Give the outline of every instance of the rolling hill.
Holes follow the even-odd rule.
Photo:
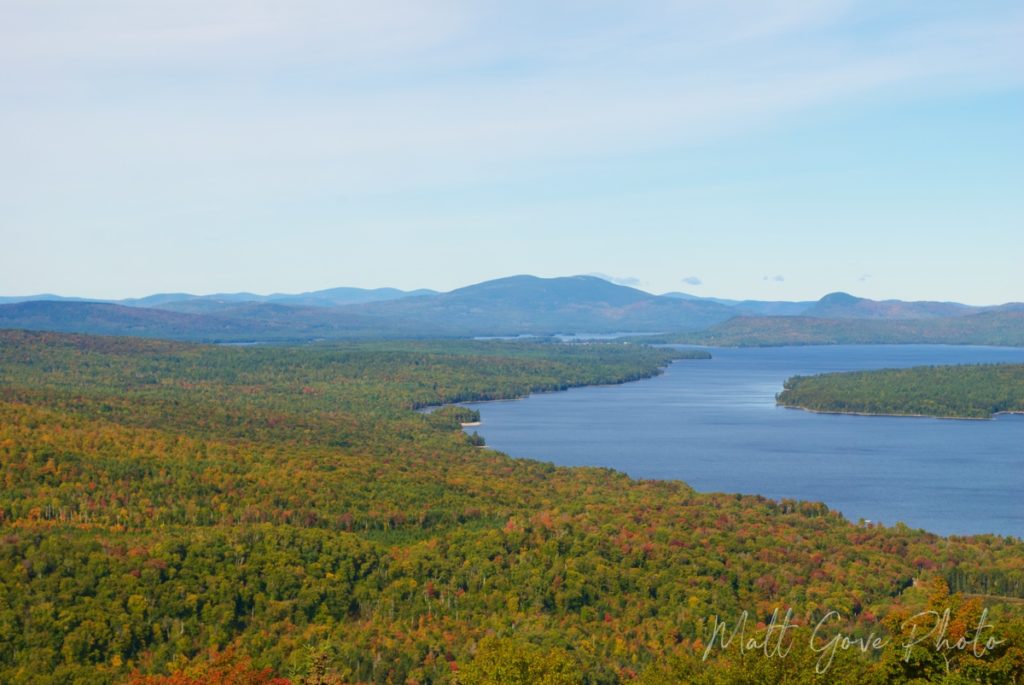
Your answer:
[[[697,330],[730,318],[732,314],[728,307],[713,302],[691,301],[660,297],[632,288],[613,284],[597,277],[579,276],[546,279],[522,275],[488,281],[431,297],[408,298],[366,305],[360,310],[379,317],[414,322],[425,327],[439,326],[451,334],[491,335],[544,334],[579,332],[603,333],[618,332],[653,332],[675,330]]]
[[[17,303],[0,305],[0,327],[61,332],[85,332],[108,335],[128,335],[144,337],[164,337],[169,338],[231,335],[238,332],[239,325],[230,321],[211,317],[142,308],[134,308],[109,303],[93,302],[31,300]]]
[[[938,318],[892,319],[817,318],[808,316],[788,317],[737,317],[700,332],[658,337],[658,341],[666,342],[727,346],[768,346],[814,344],[964,344],[1024,346],[1024,310],[1005,309],[953,317]]]
[[[228,342],[237,341],[286,341],[336,337],[359,337],[367,332],[377,335],[398,335],[402,331],[389,328],[388,322],[380,322],[354,312],[338,312],[330,309],[243,302],[213,313],[190,313],[104,303],[59,301],[29,301],[15,304],[0,305],[0,328],[130,336],[184,340]]]
[[[834,292],[813,303],[704,298],[682,293],[653,294],[592,276],[547,278],[519,275],[487,281],[443,293],[427,290],[337,288],[293,295],[279,294],[262,296],[247,293],[201,296],[170,292],[121,302],[90,302],[71,298],[35,299],[0,305],[0,327],[206,341],[296,341],[326,338],[514,336],[526,334],[542,336],[564,333],[660,333],[663,341],[734,345],[912,342],[1024,345],[1024,305],[1014,303],[993,307],[976,307],[950,302],[877,301]]]
[[[691,294],[680,292],[668,292],[661,296],[694,301],[709,301],[728,306],[736,315],[764,315],[793,316],[800,315],[816,304],[816,301],[786,301],[736,300],[696,296]]]
[[[128,298],[117,300],[62,296],[48,293],[24,296],[0,296],[0,304],[10,304],[33,301],[98,302],[144,308],[161,307],[178,311],[211,311],[218,307],[245,302],[260,302],[284,304],[299,306],[330,307],[396,299],[409,296],[437,294],[435,290],[423,289],[405,291],[394,288],[367,289],[351,287],[339,287],[295,294],[277,293],[266,295],[245,292],[198,295],[183,292],[154,294],[138,298]]]
[[[206,298],[160,302],[155,307],[127,306],[109,303],[34,301],[0,305],[0,327],[202,340],[260,340],[384,336],[406,337],[547,334],[579,332],[651,332],[681,330],[697,330],[728,319],[732,314],[726,305],[664,298],[588,276],[545,279],[529,276],[514,276],[461,288],[448,293],[411,295],[386,301],[332,306],[297,306],[292,303]]]
[[[827,295],[803,311],[801,315],[818,318],[843,319],[849,318],[860,319],[918,319],[963,316],[982,312],[991,308],[971,306],[953,302],[913,301],[890,300],[878,301],[858,297],[842,292],[835,292]]]

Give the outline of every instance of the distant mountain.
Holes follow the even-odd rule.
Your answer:
[[[478,304],[490,304],[498,302],[509,306],[527,308],[557,308],[584,303],[601,304],[612,306],[627,306],[654,298],[650,293],[626,286],[614,284],[602,278],[583,275],[566,277],[542,278],[530,275],[517,275],[487,281],[453,290],[441,296],[445,301]]]
[[[76,302],[95,302],[98,300],[78,297],[69,297],[46,293],[47,294],[40,294],[24,296],[0,296],[0,305],[34,301],[53,301]]]
[[[920,341],[1013,343],[1016,327],[1024,316],[1024,304],[1012,303],[995,307],[977,307],[947,302],[876,301],[834,292],[813,303],[705,298],[679,292],[656,295],[591,276],[548,278],[520,275],[478,283],[445,293],[424,290],[337,288],[306,293],[261,295],[246,292],[199,296],[182,293],[166,293],[112,303],[42,295],[0,305],[0,327],[205,340],[301,340],[348,337],[454,337],[573,333],[650,333],[683,334],[672,339],[702,340],[719,344],[779,344],[783,341],[802,342]]]
[[[108,303],[51,301],[30,301],[0,306],[0,328],[9,328],[109,335],[123,335],[197,341],[295,341],[325,338],[380,336],[386,337],[417,335],[416,331],[393,322],[381,321],[340,308],[298,307],[268,303],[238,302],[234,308],[211,314],[177,312],[156,308],[134,307]]]
[[[950,302],[915,301],[910,302],[895,300],[876,301],[858,297],[842,292],[835,292],[825,296],[801,313],[805,316],[821,318],[892,319],[911,319],[938,318],[967,315],[983,311],[988,308],[973,307],[962,304]]]
[[[263,296],[246,293],[176,297],[159,295],[144,299],[152,303],[142,305],[124,302],[133,306],[151,306],[173,311],[192,313],[214,313],[230,311],[244,304],[274,304],[299,307],[315,307],[324,308],[391,300],[407,297],[416,297],[434,295],[436,291],[422,289],[413,291],[406,291],[390,288],[368,290],[356,288],[337,288],[333,289],[293,295],[277,294]]]
[[[200,338],[212,335],[231,335],[237,332],[238,324],[212,318],[144,308],[133,308],[109,303],[64,301],[33,301],[0,305],[0,328],[8,328],[116,335],[129,335],[145,337]]]
[[[700,332],[658,337],[657,341],[662,342],[730,346],[764,346],[826,344],[970,344],[1024,346],[1024,310],[1005,309],[957,316],[908,319],[860,319],[846,318],[832,319],[803,316],[736,317]]]
[[[961,316],[997,309],[1000,307],[975,307],[953,302],[909,301],[893,300],[878,301],[854,296],[844,292],[836,292],[826,295],[817,301],[781,301],[735,300],[702,297],[680,292],[670,292],[663,296],[687,300],[712,302],[730,307],[738,315],[791,316],[805,316],[818,318],[895,319],[938,318],[953,316]],[[1005,308],[1016,305],[1001,305]]]
[[[98,302],[144,308],[159,307],[177,311],[212,311],[226,305],[232,305],[243,302],[271,302],[301,306],[327,307],[390,300],[405,297],[437,294],[437,291],[422,289],[407,291],[391,288],[366,289],[350,287],[339,287],[330,289],[293,294],[280,293],[262,295],[246,292],[197,295],[186,293],[160,293],[138,298],[129,298],[118,300],[72,297],[67,297],[51,294],[0,297],[0,305],[32,301]],[[199,302],[212,303],[208,306],[194,304]]]
[[[662,296],[688,300],[697,300],[711,302],[728,306],[733,310],[734,314],[795,316],[801,314],[817,303],[813,301],[776,301],[742,300],[725,299],[709,297],[703,297],[681,292],[669,292]]]
[[[198,296],[187,293],[159,293],[140,298],[130,298],[119,300],[109,300],[103,301],[108,303],[136,307],[157,307],[171,302],[203,299],[203,296]]]
[[[267,301],[288,304],[307,306],[331,306],[393,300],[408,297],[414,297],[436,295],[437,291],[426,289],[419,289],[411,291],[405,291],[393,288],[364,289],[349,287],[336,288],[293,295],[281,295],[277,294],[268,296]]]
[[[0,305],[0,327],[206,340],[267,339],[306,339],[322,337],[409,336],[455,336],[575,333],[647,332],[697,330],[725,320],[732,315],[728,308],[718,304],[665,298],[589,276],[544,279],[531,276],[515,276],[482,283],[441,294],[408,295],[388,300],[335,306],[297,306],[289,301],[251,301],[207,297],[165,302],[153,297],[156,307],[129,306],[107,303],[40,302]]]
[[[293,294],[279,293],[260,295],[246,292],[234,293],[224,293],[200,296],[185,294],[159,294],[133,300],[124,300],[117,303],[132,306],[159,307],[175,311],[190,312],[194,311],[211,312],[243,302],[273,303],[306,307],[333,307],[341,305],[356,304],[397,299],[405,297],[436,294],[436,291],[424,289],[405,291],[394,288],[365,289],[352,287],[340,287],[330,289]]]
[[[586,276],[549,278],[521,275],[488,281],[431,297],[410,298],[364,305],[360,311],[382,318],[398,318],[404,321],[439,326],[454,334],[494,335],[527,333],[540,334],[579,332],[597,333],[696,330],[732,317],[728,307],[710,302],[661,297],[636,289],[611,283],[598,277]]]

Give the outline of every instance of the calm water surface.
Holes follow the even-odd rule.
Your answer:
[[[710,348],[713,360],[685,360],[674,363],[660,377],[616,386],[577,388],[565,392],[534,395],[524,400],[473,404],[482,414],[482,425],[476,429],[492,447],[512,455],[552,461],[561,465],[608,466],[640,478],[682,479],[701,491],[738,492],[825,502],[854,521],[861,518],[891,524],[898,521],[942,534],[998,533],[1024,536],[1024,416],[1001,416],[991,421],[825,415],[777,407],[773,398],[789,375],[935,364],[1024,362],[1024,349],[965,346],[823,346],[742,349]]]

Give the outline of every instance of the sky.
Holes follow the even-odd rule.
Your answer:
[[[680,0],[676,2],[336,0],[0,0],[0,295],[52,293],[100,298],[132,297],[158,292],[298,292],[341,286],[450,289],[500,276],[593,274],[656,293],[675,291],[726,298],[814,299],[837,289],[872,298],[954,300],[981,305],[1024,299],[1024,3],[1009,1]]]

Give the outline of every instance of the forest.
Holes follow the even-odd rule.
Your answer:
[[[931,416],[945,418],[963,418],[986,419],[1002,412],[1024,412],[1024,364],[986,364],[982,365],[950,365],[835,373],[792,377],[785,382],[783,391],[776,396],[780,405],[824,412],[870,414]]]
[[[651,377],[670,363],[699,364],[703,355],[622,343],[572,344],[489,341],[397,341],[242,347],[0,330],[0,682],[13,684],[110,683],[185,685],[208,683],[552,684],[1018,682],[1024,677],[1024,541],[1000,536],[942,537],[901,525],[855,524],[819,503],[695,491],[682,482],[634,480],[610,469],[560,467],[479,448],[459,426],[473,415],[459,409],[419,412],[425,407]],[[784,659],[740,640],[715,645],[715,626],[750,614],[750,639],[779,611],[792,610],[792,653]],[[920,611],[947,617],[944,646],[913,640]],[[849,644],[885,634],[888,646],[864,653]],[[956,648],[978,632],[997,641],[989,648]],[[829,636],[813,631],[823,621]]]
[[[647,337],[648,342],[748,347],[757,346],[857,344],[959,344],[1006,346],[1024,346],[1024,312],[1016,308],[958,316],[912,319],[823,318],[809,316],[738,316],[701,331]]]

